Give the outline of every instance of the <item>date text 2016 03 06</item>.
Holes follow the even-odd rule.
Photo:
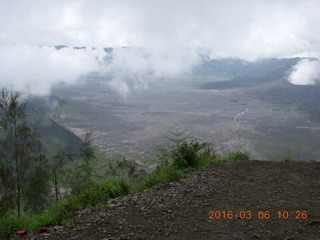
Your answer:
[[[232,211],[209,211],[208,214],[208,219],[212,220],[225,219],[272,219],[276,218],[281,219],[296,219],[298,220],[303,219],[307,219],[308,217],[307,211],[298,210],[294,211],[286,211],[288,210],[280,211],[267,211],[269,210],[256,212],[244,210],[236,212]]]

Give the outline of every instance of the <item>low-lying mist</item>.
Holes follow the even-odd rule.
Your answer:
[[[219,59],[211,50],[205,49],[177,48],[169,50],[165,49],[125,48],[105,48],[83,47],[80,48],[70,47],[40,46],[16,45],[4,45],[0,47],[1,54],[0,57],[0,83],[1,87],[9,88],[15,91],[21,91],[29,94],[42,96],[50,94],[52,89],[60,83],[71,84],[79,84],[84,81],[90,81],[90,76],[94,75],[118,92],[122,97],[126,97],[131,93],[148,89],[149,83],[156,81],[178,81],[181,75],[192,74],[194,69],[213,59]],[[320,64],[318,60],[312,59],[303,59],[296,65],[288,75],[288,79],[291,83],[301,85],[314,85],[319,82]]]

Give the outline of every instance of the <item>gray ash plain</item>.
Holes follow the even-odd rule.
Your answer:
[[[213,143],[214,148],[220,153],[225,153],[231,150],[242,150],[249,151],[254,159],[274,160],[283,158],[289,155],[297,160],[310,160],[319,159],[320,153],[318,145],[320,141],[320,126],[318,122],[308,120],[298,109],[296,103],[282,103],[263,101],[256,93],[261,88],[268,88],[268,86],[257,86],[246,88],[239,88],[220,90],[210,90],[200,89],[182,80],[168,80],[160,84],[155,82],[150,83],[147,89],[133,92],[125,97],[110,88],[106,81],[89,79],[86,83],[56,89],[55,94],[66,100],[67,104],[57,109],[54,115],[55,120],[82,138],[87,131],[93,131],[93,143],[109,156],[121,155],[130,160],[134,160],[143,163],[153,163],[158,145],[165,146],[167,131],[171,131],[177,126],[182,129],[186,129],[195,136]]]

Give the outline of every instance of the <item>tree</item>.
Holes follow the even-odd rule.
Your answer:
[[[17,92],[15,93],[9,92],[5,89],[2,89],[0,103],[0,121],[1,139],[0,143],[1,149],[1,158],[2,156],[0,177],[3,185],[7,192],[6,196],[13,198],[17,209],[18,217],[21,215],[21,205],[22,201],[21,194],[31,173],[32,166],[40,159],[40,149],[41,147],[39,139],[34,128],[30,127],[27,122],[26,105],[28,100],[22,100],[21,93]]]
[[[202,140],[194,137],[190,134],[186,134],[186,130],[183,131],[179,128],[175,128],[175,131],[168,131],[169,135],[165,137],[167,138],[171,144],[166,148],[159,148],[160,156],[159,156],[161,163],[165,166],[171,164],[175,167],[179,169],[183,169],[197,167],[200,157],[208,144]]]
[[[174,131],[167,131],[168,136],[164,136],[169,140],[169,143],[166,148],[158,147],[158,152],[161,154],[158,156],[162,165],[168,165],[173,159],[173,154],[179,147],[182,143],[188,140],[191,136],[191,134],[186,134],[187,130],[183,130],[180,128],[176,126],[173,130]]]
[[[95,158],[95,154],[91,139],[92,133],[93,132],[89,132],[87,133],[86,134],[85,139],[80,148],[78,151],[80,153],[76,154],[69,154],[69,158],[71,166],[71,170],[72,174],[71,177],[70,182],[72,186],[72,193],[76,194],[87,187],[91,184],[93,179],[92,178],[95,174],[93,169],[92,162]]]
[[[4,215],[15,207],[14,200],[15,202],[15,194],[13,190],[15,186],[14,187],[14,182],[12,176],[12,169],[4,164],[4,159],[5,158],[1,157],[0,161],[0,215]]]
[[[33,167],[23,192],[22,191],[24,202],[24,209],[31,213],[38,213],[44,209],[48,203],[48,196],[50,192],[49,174],[48,170],[47,161],[44,155],[40,155],[40,161],[36,163]]]
[[[68,153],[66,152],[64,147],[60,145],[56,145],[57,149],[57,150],[55,154],[52,159],[52,168],[51,166],[52,174],[52,178],[54,186],[55,196],[56,201],[60,200],[59,199],[60,192],[59,191],[59,183],[63,174],[62,168],[65,163],[66,165],[66,161],[70,158]]]

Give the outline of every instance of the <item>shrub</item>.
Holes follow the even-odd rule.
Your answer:
[[[4,216],[0,218],[0,239],[8,239],[13,236],[15,236],[17,231],[24,230],[35,233],[39,227],[47,227],[63,223],[63,220],[71,216],[74,212],[70,211],[70,202],[64,200],[60,200],[47,209],[41,213],[30,216],[23,216],[19,218],[15,215]]]
[[[115,180],[111,180],[103,182],[100,186],[100,188],[105,194],[109,196],[109,198],[113,198],[124,195],[128,194],[130,190],[128,183],[121,179],[113,179]]]
[[[183,172],[180,170],[172,166],[161,166],[157,168],[156,171],[150,174],[143,183],[142,188],[145,189],[160,183],[166,182],[179,180],[183,176]]]
[[[287,156],[280,160],[283,162],[290,162],[294,161],[294,158],[292,157],[291,150],[292,149],[288,148],[288,152]]]
[[[234,151],[236,152],[232,152],[228,153],[227,158],[227,160],[249,160],[250,158],[250,157],[249,153],[241,151]]]
[[[205,144],[202,140],[193,138],[195,139],[191,139],[188,141],[186,140],[175,149],[173,150],[172,155],[173,161],[173,165],[180,169],[192,168],[197,167],[199,159],[199,151],[205,148]]]
[[[128,184],[124,180],[118,179],[112,180],[106,180],[99,184],[93,185],[87,188],[83,191],[76,195],[71,195],[68,200],[67,209],[72,212],[83,209],[88,208],[92,208],[99,203],[105,202],[109,199],[128,194],[130,189]]]
[[[186,131],[182,131],[178,129],[174,132],[167,132],[172,136],[166,138],[170,141],[170,145],[166,148],[159,148],[160,155],[159,158],[161,162],[164,166],[172,165],[177,168],[181,170],[185,169],[194,168],[198,166],[199,160],[204,151],[206,151],[206,146],[209,145],[202,140],[194,137],[189,134],[184,136]]]
[[[197,167],[199,168],[208,166],[214,163],[219,162],[219,159],[217,157],[213,158],[212,156],[207,154],[204,154],[199,157],[198,165]]]
[[[280,160],[283,162],[291,162],[295,160],[290,156],[286,156],[288,157],[284,157],[284,158]]]
[[[9,216],[4,216],[0,218],[0,239],[8,239],[14,235],[17,230],[23,230],[27,229],[26,221],[24,217],[18,218],[17,216],[13,215],[7,215]]]

